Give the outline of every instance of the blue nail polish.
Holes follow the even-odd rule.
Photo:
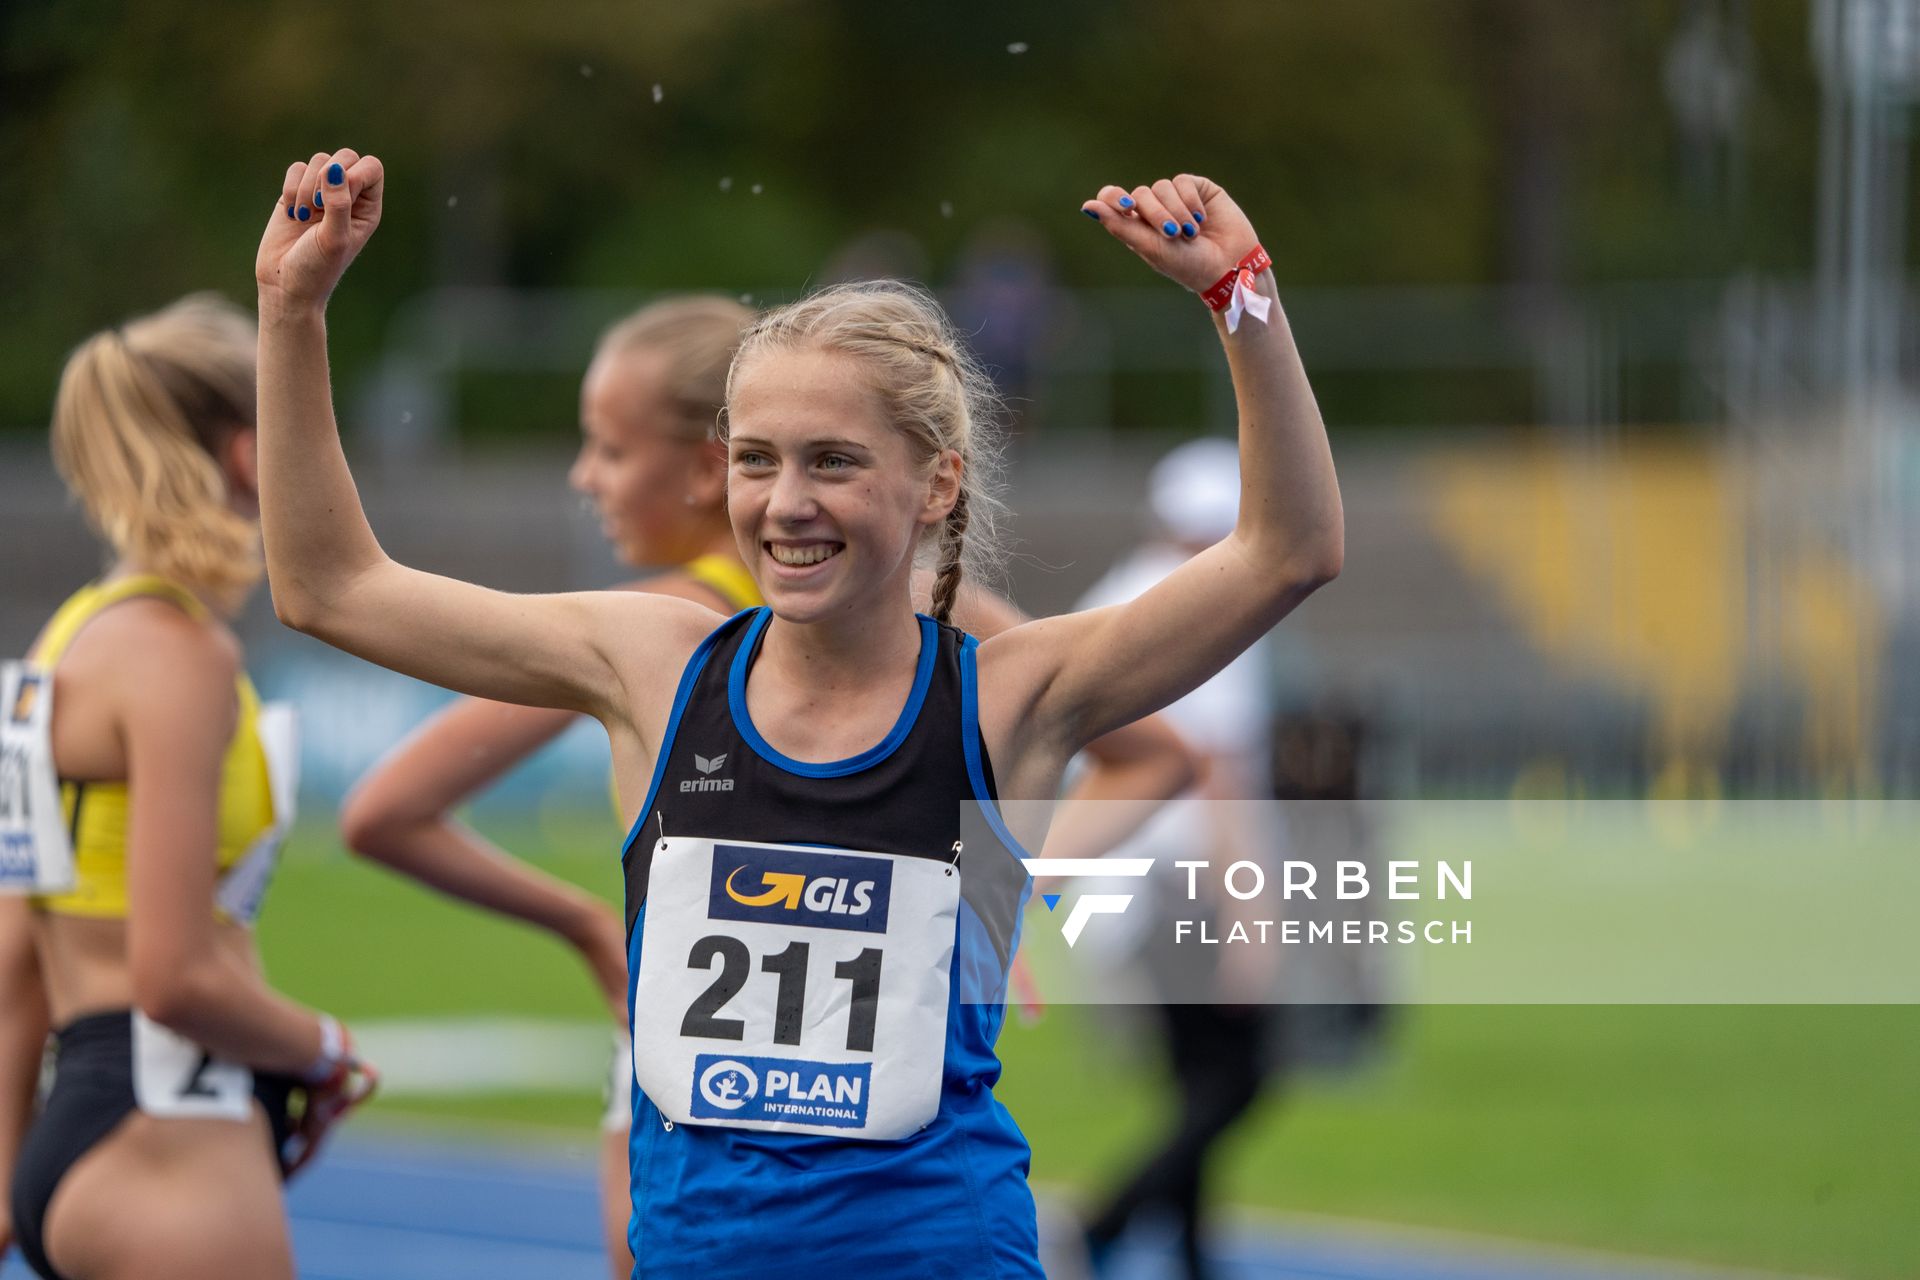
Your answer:
[[[286,214],[289,219],[295,219],[295,205],[289,204],[286,209]]]
[[[1183,237],[1191,239],[1197,235],[1197,229],[1192,222],[1181,223],[1181,230]]]
[[[323,208],[324,204],[322,192],[317,188],[314,197],[314,207],[319,208]]]
[[[1170,220],[1163,224],[1162,231],[1170,238],[1175,236],[1179,229],[1176,224]]]
[[[1119,204],[1124,209],[1130,209],[1134,207],[1135,201],[1129,196],[1123,195],[1120,199]]]
[[[308,207],[303,205],[298,208],[297,213],[297,218],[301,221],[308,221],[311,216],[311,211]]]
[[[1097,221],[1101,218],[1098,211],[1093,209],[1084,209],[1083,212],[1090,218]]]
[[[342,165],[336,162],[329,165],[327,172],[327,181],[333,185],[340,185],[344,179],[344,171]]]
[[[1197,223],[1204,223],[1206,220],[1205,215],[1201,211],[1195,210],[1192,215],[1194,219]]]

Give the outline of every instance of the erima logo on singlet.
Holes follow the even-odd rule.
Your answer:
[[[889,859],[788,848],[715,844],[709,907],[709,918],[800,925],[849,931],[886,932],[893,867]]]
[[[697,779],[682,780],[678,789],[683,793],[709,791],[732,791],[735,787],[734,780],[725,778],[717,779],[710,776],[704,776]],[[711,775],[722,767],[728,758],[726,752],[710,758],[695,753],[694,758],[695,768],[704,775]]]

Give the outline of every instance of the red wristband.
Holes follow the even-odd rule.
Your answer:
[[[1244,283],[1250,290],[1255,276],[1269,269],[1272,265],[1271,259],[1263,247],[1257,244],[1237,264],[1200,295],[1209,308],[1217,312],[1225,310],[1230,304],[1236,282]]]

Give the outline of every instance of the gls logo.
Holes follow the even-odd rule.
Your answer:
[[[735,789],[734,779],[716,779],[708,776],[697,779],[689,779],[681,781],[679,789],[682,793],[710,791],[731,791]],[[728,757],[725,753],[709,758],[695,753],[694,760],[697,770],[704,775],[711,775],[724,765]]]
[[[765,890],[753,896],[744,895],[735,885],[734,878],[743,868],[736,868],[726,880],[725,889],[730,899],[744,906],[765,906],[778,903],[784,910],[793,911],[803,902],[811,910],[842,914],[865,915],[871,908],[872,880],[851,881],[846,879],[823,877],[809,882],[802,873],[763,872],[761,878]]]
[[[802,925],[850,931],[885,932],[890,901],[892,864],[888,859],[790,848],[719,844],[714,849],[709,905],[709,918]]]
[[[1035,877],[1146,877],[1155,861],[1151,858],[1028,858],[1022,860],[1028,872]],[[1077,897],[1063,926],[1063,935],[1069,947],[1073,947],[1093,914],[1122,914],[1132,900],[1133,894],[1087,894]],[[1050,912],[1057,906],[1060,894],[1046,894],[1045,899]]]

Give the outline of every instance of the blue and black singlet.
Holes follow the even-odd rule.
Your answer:
[[[647,798],[623,852],[629,931],[630,997],[639,984],[655,855],[671,836],[749,843],[713,845],[714,903],[742,918],[788,906],[845,930],[823,913],[865,908],[866,897],[808,889],[804,907],[798,876],[787,899],[774,873],[739,893],[753,871],[727,876],[724,889],[741,908],[721,902],[722,874],[760,845],[804,846],[800,859],[834,856],[812,850],[853,850],[950,865],[960,876],[942,1047],[938,1049],[938,1106],[924,1126],[899,1138],[871,1139],[723,1127],[688,1119],[680,1099],[657,1101],[636,1088],[630,1152],[634,1211],[629,1236],[639,1277],[815,1276],[1041,1277],[1027,1142],[993,1092],[1008,970],[1030,881],[995,806],[995,787],[978,726],[974,639],[920,616],[921,648],[911,694],[891,731],[876,745],[846,760],[811,764],[783,756],[754,728],[745,686],[772,614],[762,607],[729,618],[699,646],[684,671]],[[729,1049],[725,1001],[698,1009],[633,1007],[640,1053],[651,1035],[694,1035],[688,1051]],[[759,1057],[724,1065],[722,1106],[779,1086]],[[781,937],[811,938],[816,963],[824,965],[849,934],[797,927]],[[647,961],[721,972],[721,944],[691,957],[677,949]],[[796,945],[750,969],[740,946],[742,983],[772,984],[777,965]],[[911,879],[927,868],[902,861],[894,879]],[[674,938],[705,926],[674,918]],[[722,1038],[709,1044],[697,1038],[714,1027]],[[850,1016],[862,1012],[857,983]]]

